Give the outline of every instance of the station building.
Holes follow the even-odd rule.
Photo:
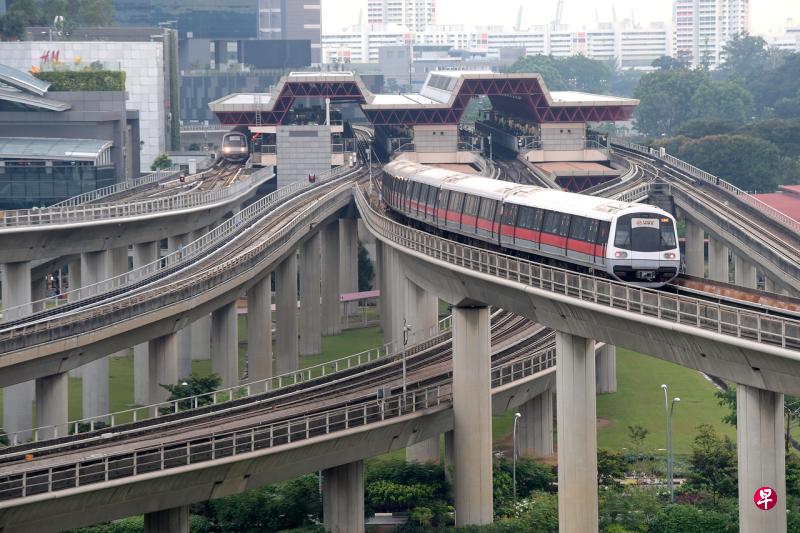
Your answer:
[[[76,195],[139,176],[139,112],[126,110],[125,91],[86,91],[54,92],[49,90],[50,84],[25,72],[0,65],[0,209],[15,209],[47,206]]]

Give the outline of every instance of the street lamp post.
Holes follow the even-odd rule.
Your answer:
[[[665,406],[665,418],[667,445],[667,469],[668,487],[670,498],[670,503],[674,503],[673,461],[672,454],[672,417],[674,410],[675,403],[680,402],[680,398],[678,397],[673,398],[671,403],[669,400],[668,387],[665,383],[660,386],[664,390]]]
[[[409,332],[411,329],[411,325],[407,323],[407,321],[404,317],[403,324],[403,341],[402,364],[402,381],[403,401],[404,404],[406,399],[407,385],[407,377],[406,354],[406,347],[408,343],[409,337]]]
[[[512,457],[513,495],[513,499],[515,505],[517,498],[516,483],[516,478],[517,448],[517,423],[521,417],[521,413],[517,412],[514,416],[513,427],[512,439],[513,443],[512,448]]]

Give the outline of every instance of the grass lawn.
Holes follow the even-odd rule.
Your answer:
[[[649,431],[644,443],[646,450],[665,448],[666,435],[663,391],[660,386],[663,382],[668,385],[670,398],[678,397],[682,400],[675,407],[673,418],[673,448],[676,454],[689,454],[697,426],[704,423],[710,424],[721,434],[736,438],[735,428],[722,422],[721,418],[727,413],[726,408],[719,406],[714,395],[715,387],[699,373],[681,366],[619,348],[617,352],[617,366],[618,392],[614,394],[597,396],[597,417],[608,420],[609,424],[598,431],[598,446],[617,450],[630,446],[627,425],[641,425]]]

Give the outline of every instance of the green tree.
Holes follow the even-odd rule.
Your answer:
[[[556,495],[544,492],[533,492],[530,497],[520,502],[517,507],[517,522],[521,527],[520,532],[553,533],[558,533],[558,500]]]
[[[36,0],[13,0],[9,6],[6,13],[2,18],[0,26],[2,29],[2,35],[6,38],[18,39],[22,38],[26,27],[37,25],[42,23],[42,15]]]
[[[161,170],[170,168],[173,164],[171,159],[167,155],[162,153],[154,160],[150,167],[151,171]]]
[[[202,376],[192,373],[189,378],[174,385],[168,384],[161,384],[161,387],[168,391],[170,394],[168,401],[177,400],[194,396],[206,395],[218,389],[222,381],[219,375],[213,374],[206,376]],[[197,399],[197,406],[202,406],[211,403],[212,399],[210,395],[201,397]],[[179,409],[183,410],[191,408],[195,406],[194,402],[187,400],[179,403]]]
[[[597,457],[598,479],[600,484],[607,485],[614,485],[618,484],[617,480],[623,478],[626,472],[627,466],[623,454],[618,452],[602,448],[597,451]]]
[[[551,491],[556,480],[552,467],[546,464],[524,457],[518,457],[516,467],[517,489],[518,496],[525,497],[534,491]],[[503,471],[513,477],[513,462],[506,459],[500,459],[494,469]]]
[[[87,26],[108,26],[112,24],[114,20],[114,14],[112,0],[81,0],[78,2],[77,19],[79,24]]]
[[[720,438],[710,424],[704,424],[697,427],[698,432],[693,441],[689,472],[689,482],[693,486],[711,493],[714,497],[715,503],[720,497],[737,495],[737,458],[735,445],[728,437]]]
[[[707,80],[697,88],[689,104],[692,118],[731,122],[737,124],[742,124],[749,120],[752,111],[753,99],[750,93],[737,83],[730,81],[721,81]]]
[[[609,90],[610,84],[614,74],[614,69],[606,62],[591,59],[580,54],[556,59],[555,65],[561,76],[566,81],[568,89],[593,93],[606,94]]]
[[[731,78],[746,82],[755,80],[762,75],[770,67],[770,56],[766,42],[763,38],[742,33],[734,36],[723,48],[724,61],[720,68],[720,72]]]
[[[659,137],[663,135],[670,135],[679,129],[685,122],[691,118],[691,109],[689,105],[699,86],[708,80],[708,74],[700,71],[681,69],[661,70],[646,74],[642,78],[633,95],[641,101],[635,112],[635,125],[638,130],[646,135],[653,137]]]
[[[515,63],[505,69],[506,72],[513,73],[537,73],[541,75],[544,80],[545,84],[549,90],[566,90],[568,86],[555,64],[555,60],[552,56],[538,55],[520,57]]]
[[[361,241],[358,241],[358,290],[361,292],[372,290],[375,276],[375,270],[372,262],[366,249],[363,245]]]
[[[724,119],[706,118],[695,118],[684,123],[677,132],[677,135],[695,139],[701,138],[706,136],[731,134],[735,132],[738,126]],[[676,150],[670,153],[677,153]]]
[[[651,66],[659,70],[669,70],[688,69],[688,63],[680,58],[674,58],[670,56],[662,56],[652,61]]]
[[[771,115],[777,118],[787,118],[799,116],[795,114],[786,116],[787,104],[794,100],[800,99],[800,52],[778,56],[773,62],[775,66],[762,72],[754,79],[748,80],[748,84],[754,96],[758,113],[767,116]]]
[[[716,135],[689,141],[682,145],[678,157],[747,191],[772,192],[776,190],[786,172],[786,163],[775,145],[767,141],[744,135]]]
[[[729,409],[728,413],[722,417],[722,421],[735,427],[737,425],[736,402],[736,392],[735,385],[729,385],[724,389],[720,389],[715,392],[715,396],[718,400],[718,404]]]
[[[795,158],[800,157],[800,116],[795,119],[773,119],[761,120],[742,128],[741,133],[745,133],[772,143],[781,151],[782,155]]]

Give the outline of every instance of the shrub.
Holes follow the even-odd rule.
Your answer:
[[[54,92],[79,91],[125,91],[125,71],[116,71],[92,70],[90,71],[46,71],[35,73],[38,78],[51,84],[49,91]]]
[[[672,533],[676,532],[687,533],[737,533],[738,525],[732,517],[716,511],[701,509],[696,507],[683,505],[671,505],[660,510],[655,516],[653,521],[648,529],[649,533]]]

